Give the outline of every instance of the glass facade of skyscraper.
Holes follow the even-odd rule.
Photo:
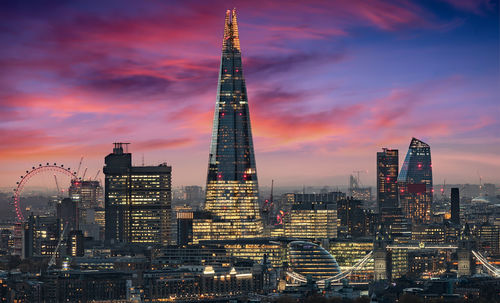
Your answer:
[[[431,207],[433,196],[432,166],[431,159],[430,146],[420,140],[413,138],[410,144],[409,149],[398,178],[399,193],[401,206],[406,217],[414,224],[429,223],[431,216]]]
[[[234,239],[244,237],[255,237],[262,234],[263,228],[258,205],[258,184],[251,130],[246,87],[243,75],[241,53],[235,9],[226,13],[222,53],[218,85],[218,91],[213,124],[212,140],[210,150],[206,194],[205,209],[213,214],[214,220],[210,230],[210,239]]]

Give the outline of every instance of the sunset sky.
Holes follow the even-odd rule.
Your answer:
[[[112,142],[129,142],[135,164],[155,165],[165,161],[173,165],[173,185],[205,184],[222,40],[225,10],[236,6],[260,185],[269,185],[273,178],[278,185],[343,185],[354,170],[369,171],[361,175],[363,183],[375,185],[376,153],[383,147],[398,148],[402,162],[412,137],[416,137],[431,145],[434,183],[478,183],[480,174],[484,182],[500,183],[500,136],[499,1],[462,0],[420,1],[343,0],[333,1],[93,1],[1,1],[0,17],[0,187],[13,187],[23,173],[37,163],[55,162],[76,168],[82,155],[90,177],[103,167],[104,158],[112,149]]]

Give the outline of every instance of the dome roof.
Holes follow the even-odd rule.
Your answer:
[[[293,271],[305,277],[310,276],[314,281],[325,279],[334,276],[340,272],[340,269],[334,257],[322,247],[314,243],[302,241],[294,241],[288,244],[288,253],[289,265]]]

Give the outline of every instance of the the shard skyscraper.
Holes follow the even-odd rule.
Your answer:
[[[215,219],[210,224],[209,239],[232,239],[244,237],[255,237],[261,235],[263,228],[259,211],[257,174],[256,170],[246,87],[242,67],[241,51],[238,30],[236,10],[226,12],[221,62],[218,83],[218,88],[210,150],[206,194],[205,210],[210,211]]]

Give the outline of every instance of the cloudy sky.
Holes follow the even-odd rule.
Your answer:
[[[205,184],[211,127],[216,96],[225,9],[237,7],[240,34],[260,183],[267,186],[273,178],[278,185],[347,185],[348,175],[355,170],[368,171],[361,176],[364,183],[375,184],[375,154],[383,147],[398,148],[402,162],[412,136],[431,144],[435,183],[478,182],[478,174],[487,182],[500,183],[499,1],[461,0],[411,1],[351,0],[325,1],[92,1],[71,1],[2,1],[0,15],[0,187],[13,186],[25,170],[38,163],[55,162],[76,167],[82,155],[90,176],[95,174],[116,141],[129,142],[134,162],[155,165],[165,161],[172,165],[174,185]]]

